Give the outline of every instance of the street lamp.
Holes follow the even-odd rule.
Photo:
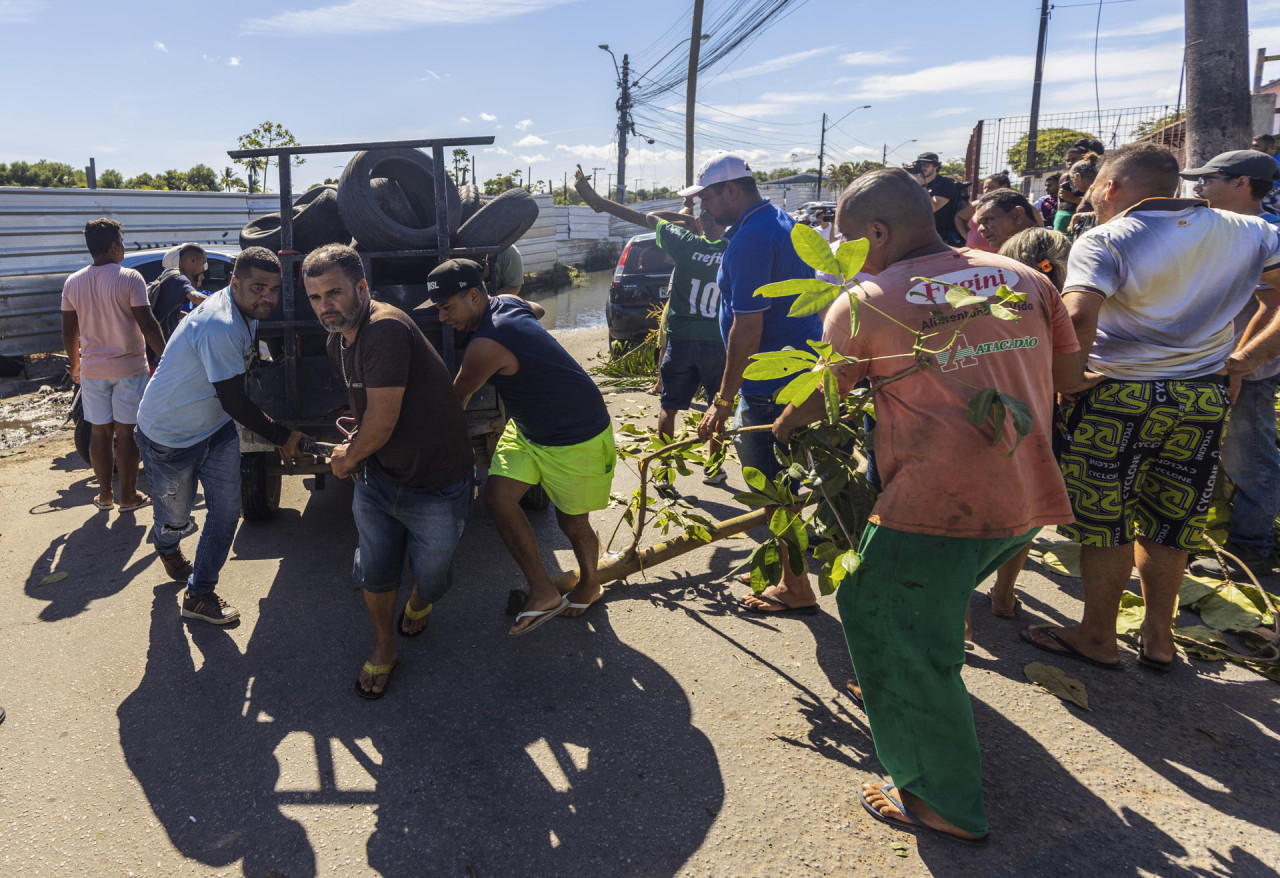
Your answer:
[[[615,68],[615,73],[618,78],[621,79],[621,74],[618,69],[617,59],[612,52],[608,44],[599,44],[598,48],[608,52],[613,60]]]
[[[884,146],[884,151],[882,157],[882,165],[887,167],[887,157],[890,152],[897,152],[897,150],[909,143],[917,142],[917,139],[913,138],[901,143],[890,151],[886,143]]]

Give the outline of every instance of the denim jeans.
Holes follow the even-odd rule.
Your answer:
[[[1250,547],[1265,555],[1271,551],[1274,542],[1273,527],[1280,510],[1280,451],[1277,447],[1277,421],[1275,401],[1280,375],[1256,381],[1243,381],[1240,397],[1231,408],[1226,433],[1222,442],[1220,464],[1237,487],[1230,516],[1229,541]]]
[[[782,468],[773,451],[777,443],[771,431],[763,431],[737,435],[733,439],[742,467],[750,466],[762,472],[771,483]],[[737,428],[773,424],[786,407],[777,403],[769,396],[748,396],[740,395],[733,426]]]
[[[191,515],[198,482],[203,492],[207,514],[194,557],[192,575],[188,578],[187,591],[192,596],[214,591],[230,549],[239,519],[241,503],[240,452],[235,423],[230,420],[209,437],[186,448],[173,448],[150,441],[140,429],[134,430],[151,489],[154,520],[151,537],[159,553],[167,554],[177,550],[181,538],[195,531]]]
[[[357,477],[352,510],[358,532],[358,546],[354,558],[352,576],[358,586],[374,594],[398,590],[406,553],[421,602],[433,603],[442,597],[451,585],[454,553],[468,519],[471,505],[471,473],[454,485],[439,492],[414,491],[396,485],[379,476],[367,465]]]

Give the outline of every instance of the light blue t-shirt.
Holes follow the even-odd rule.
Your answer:
[[[217,398],[213,384],[245,373],[250,362],[257,321],[246,318],[235,304],[228,288],[211,296],[181,321],[167,343],[162,358],[146,388],[138,412],[138,426],[150,441],[169,447],[187,448],[209,437],[230,420]]]

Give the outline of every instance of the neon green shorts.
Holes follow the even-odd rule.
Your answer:
[[[616,458],[612,425],[593,438],[578,444],[567,446],[545,446],[530,442],[519,430],[513,420],[509,420],[496,446],[489,473],[533,485],[541,484],[556,508],[565,514],[576,515],[605,508],[609,503]]]

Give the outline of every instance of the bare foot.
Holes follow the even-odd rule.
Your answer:
[[[430,612],[418,618],[410,618],[409,613],[403,614],[403,622],[401,626],[401,632],[406,635],[414,635],[426,628],[430,620]],[[430,609],[431,605],[421,602],[416,585],[407,603],[407,607],[415,613]]]
[[[100,491],[94,503],[100,508],[108,508],[114,506],[114,497],[112,492],[109,490],[104,493]]]
[[[1012,587],[1006,590],[996,586],[986,593],[991,603],[991,614],[1000,618],[1015,618],[1020,603]]]
[[[938,815],[925,801],[907,791],[895,787],[892,791],[916,820],[912,820],[881,790],[890,783],[877,781],[862,784],[863,795],[877,813],[893,822],[908,825],[923,825],[949,835],[968,840],[976,840],[984,837],[966,832]]]
[[[567,596],[571,604],[586,604],[582,608],[570,607],[561,614],[570,618],[580,616],[602,595],[602,587],[599,583],[589,584],[580,581],[577,585]]]
[[[817,601],[811,591],[807,596],[793,594],[783,582],[765,589],[760,595],[750,594],[744,596],[738,600],[744,607],[761,612],[783,612],[787,607],[801,608],[815,605]],[[774,601],[764,600],[765,596],[774,598]],[[781,601],[785,606],[780,606],[776,601]]]
[[[390,674],[381,674],[372,678],[362,667],[358,676],[358,683],[361,689],[367,692],[380,693],[385,690]],[[388,665],[394,665],[397,657],[394,647],[388,648],[376,647],[367,662],[375,666]]]

